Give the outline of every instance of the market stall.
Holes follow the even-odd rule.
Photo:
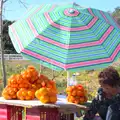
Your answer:
[[[2,97],[0,97],[0,104],[2,104],[6,105],[7,109],[7,120],[22,120],[23,116],[27,114],[27,110],[29,114],[31,114],[36,115],[40,117],[40,120],[62,120],[62,117],[66,117],[63,119],[68,120],[74,120],[74,114],[76,114],[76,113],[80,115],[81,115],[80,110],[85,110],[88,108],[84,105],[80,105],[69,103],[67,101],[64,95],[64,99],[63,96],[58,95],[58,99],[56,103],[57,104],[44,104],[39,101],[36,99],[28,101],[16,100],[6,100]]]
[[[102,11],[90,8],[84,8],[74,3],[73,4],[57,5],[52,5],[50,4],[35,6],[27,12],[23,18],[19,20],[12,24],[9,28],[9,34],[13,44],[17,52],[22,54],[25,57],[35,62],[52,69],[57,71],[61,71],[63,70],[67,71],[67,81],[69,81],[70,76],[69,72],[71,71],[74,72],[82,70],[88,70],[98,68],[103,68],[111,64],[115,60],[119,58],[120,54],[119,52],[120,34],[119,28],[110,14]],[[70,116],[69,118],[65,118],[65,120],[74,120],[74,113],[78,113],[81,109],[85,110],[86,107],[78,104],[84,103],[87,100],[84,89],[80,86],[74,86],[67,90],[67,98],[62,99],[57,96],[57,91],[55,94],[56,88],[53,82],[51,82],[52,86],[48,82],[43,81],[43,78],[38,79],[36,71],[35,70],[34,74],[29,72],[32,72],[28,70],[22,73],[20,78],[25,79],[23,80],[19,79],[17,82],[9,81],[10,87],[14,88],[18,87],[18,90],[15,89],[15,91],[12,89],[14,93],[8,96],[9,90],[4,89],[3,96],[8,100],[4,100],[1,96],[0,100],[1,104],[6,104],[8,112],[8,120],[15,119],[21,120],[22,111],[26,108],[29,109],[29,107],[35,108],[34,110],[39,108],[40,120],[57,120],[62,119],[61,117],[62,113],[69,114]],[[42,86],[44,90],[42,98],[37,91],[39,88],[40,90]],[[34,87],[30,85],[34,83],[35,89],[31,91]],[[54,97],[52,99],[50,98],[54,93]],[[21,100],[10,100],[16,98]],[[38,100],[34,99],[35,95]],[[50,95],[46,97],[46,93]],[[13,83],[18,83],[14,86]],[[13,117],[17,115],[20,117]],[[28,95],[28,92],[32,94]],[[69,87],[69,84],[66,85]],[[52,92],[52,94],[49,93]]]

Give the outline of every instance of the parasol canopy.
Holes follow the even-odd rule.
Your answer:
[[[119,49],[120,51],[120,26],[116,23],[114,19],[109,13],[98,10],[91,8],[85,8],[78,5],[74,3],[70,4],[61,4],[63,5],[46,4],[32,7],[21,19],[9,26],[9,34],[13,44],[17,52],[20,53],[27,58],[35,62],[37,62],[44,66],[45,66],[54,70],[59,70],[57,71],[64,70],[73,71],[73,72],[82,70],[89,69],[103,68],[110,65],[114,61],[119,58],[120,54]]]

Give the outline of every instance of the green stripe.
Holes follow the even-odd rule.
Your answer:
[[[29,59],[36,63],[40,64],[46,67],[50,68],[54,70],[59,71],[63,70],[63,69],[57,66],[51,64],[47,62],[43,61],[40,60],[31,56],[27,55],[23,53],[22,54],[24,57]]]
[[[114,60],[110,62],[106,63],[98,64],[97,65],[85,66],[73,68],[68,69],[68,71],[76,72],[77,71],[90,70],[95,69],[93,70],[100,69],[107,67],[113,63],[115,61],[119,59],[120,55],[120,53],[118,53]]]
[[[17,41],[15,38],[14,34],[9,27],[9,35],[13,45],[15,49],[18,53],[20,53],[20,49]]]

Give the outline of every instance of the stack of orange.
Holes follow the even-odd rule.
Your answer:
[[[28,66],[27,69],[21,72],[22,78],[27,81],[31,83],[31,84],[35,82],[39,77],[38,72],[35,68],[34,66]]]
[[[4,89],[2,93],[2,96],[6,99],[15,99],[26,100],[30,100],[34,99],[35,95],[41,102],[46,103],[55,103],[57,100],[57,90],[56,85],[54,81],[48,79],[46,76],[42,75],[39,76],[39,75],[37,71],[34,66],[28,66],[27,69],[26,69],[19,74],[12,75],[8,80],[8,84]],[[36,91],[36,95],[35,93]]]
[[[57,99],[57,92],[51,89],[52,88],[43,87],[41,88],[35,92],[35,95],[37,99],[38,99],[43,103],[56,103]]]
[[[6,86],[3,91],[2,94],[3,97],[8,100],[12,99],[16,99],[17,97],[16,92],[17,94],[18,89],[17,88],[9,87],[11,86]]]
[[[32,93],[35,93],[36,89],[35,88],[37,87],[33,84],[37,81],[38,81],[39,78],[37,70],[32,66],[28,66],[27,69],[26,69],[19,74],[17,74],[10,76],[10,78],[8,80],[8,84],[4,89],[2,93],[2,96],[6,99],[19,99],[23,100],[23,97],[24,99],[25,100],[31,100],[36,96]],[[24,97],[24,93],[25,94],[28,96],[25,98]],[[28,93],[30,94],[26,94],[26,91],[30,92]],[[38,90],[40,87],[40,85],[38,89],[38,85],[37,88]],[[13,95],[13,90],[15,90],[14,93]],[[11,93],[10,93],[7,91],[11,91]],[[22,93],[21,91],[22,88]],[[34,85],[35,87],[33,87]]]
[[[17,98],[21,100],[30,100],[34,99],[35,91],[36,90],[31,89],[21,88],[17,93]]]
[[[78,84],[80,85],[70,86],[66,88],[67,97],[67,101],[72,103],[81,104],[85,103],[87,100],[87,92],[82,85]]]
[[[41,83],[41,88],[36,91],[35,94],[36,98],[38,99],[43,103],[55,103],[57,100],[57,90],[56,85],[54,81],[50,80],[45,76],[44,75],[40,75]]]

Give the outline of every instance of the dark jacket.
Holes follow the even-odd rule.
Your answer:
[[[95,118],[96,113],[98,113],[100,117],[104,120],[106,120],[106,116],[108,111],[108,108],[114,104],[119,104],[120,98],[120,94],[118,94],[111,99],[109,99],[105,98],[105,94],[102,89],[103,88],[99,88],[97,97],[94,99],[93,100],[90,106],[90,108],[85,115],[83,120],[93,120],[94,116]]]

